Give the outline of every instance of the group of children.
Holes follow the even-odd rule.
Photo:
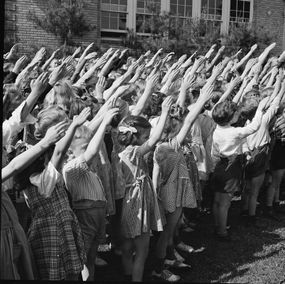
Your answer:
[[[18,58],[17,45],[4,55],[2,146],[1,237],[1,279],[82,280],[96,280],[95,264],[99,245],[105,243],[107,223],[113,248],[120,252],[125,281],[142,281],[151,238],[156,233],[152,275],[170,282],[180,281],[180,276],[168,271],[167,266],[186,267],[176,249],[176,240],[181,224],[191,220],[191,209],[204,210],[210,203],[214,226],[214,235],[218,241],[231,241],[228,224],[228,213],[234,194],[241,193],[241,213],[248,226],[258,226],[256,211],[260,189],[264,183],[266,174],[270,171],[272,180],[266,190],[264,216],[277,219],[280,186],[285,172],[285,67],[285,52],[278,56],[271,55],[275,43],[265,48],[258,57],[252,57],[259,46],[255,45],[242,57],[240,51],[230,57],[224,55],[225,47],[212,46],[206,54],[176,57],[173,52],[165,54],[161,48],[154,55],[149,51],[137,58],[130,56],[129,51],[111,48],[101,54],[92,51],[93,42],[84,49],[80,47],[71,55],[60,56],[61,51],[56,49],[48,59],[44,47],[39,50],[30,62],[26,54]],[[180,241],[179,246],[191,253],[191,248]],[[24,201],[21,206],[12,197]],[[206,200],[213,192],[213,199]]]

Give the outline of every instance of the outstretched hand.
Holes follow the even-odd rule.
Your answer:
[[[91,113],[91,111],[90,107],[85,107],[87,108],[84,108],[78,116],[74,116],[73,118],[73,122],[72,123],[76,126],[78,127],[79,126],[83,125],[87,120],[87,119]]]

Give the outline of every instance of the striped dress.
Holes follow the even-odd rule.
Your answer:
[[[83,264],[86,263],[86,256],[84,248],[84,244],[80,227],[77,219],[69,204],[68,196],[62,180],[59,180],[55,185],[50,195],[46,196],[39,193],[37,186],[31,185],[25,192],[26,198],[32,213],[32,221],[28,233],[28,240],[31,246],[37,267],[40,280],[62,280],[71,275],[79,275],[83,268]]]
[[[165,219],[163,215],[161,215],[156,193],[153,188],[152,181],[148,173],[147,165],[143,157],[140,153],[140,148],[145,146],[128,146],[119,155],[122,162],[122,170],[124,178],[126,182],[126,189],[122,207],[121,228],[122,236],[126,238],[134,238],[144,233],[150,233],[151,230],[162,231],[165,223]]]
[[[178,207],[197,208],[197,203],[192,182],[190,178],[182,148],[175,137],[167,142],[165,142],[158,144],[154,153],[154,163],[158,164],[161,172],[160,179],[158,195],[162,203],[163,207],[165,211],[171,213],[175,211]]]

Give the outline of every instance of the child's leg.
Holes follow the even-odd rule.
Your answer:
[[[283,177],[285,173],[285,169],[281,169],[272,172],[272,181],[267,191],[267,196],[266,205],[271,207],[273,204],[274,198],[276,201],[279,201],[279,188]],[[275,198],[275,194],[277,198],[276,199]],[[277,194],[275,193],[278,192]]]
[[[260,175],[251,179],[251,186],[249,194],[248,204],[249,216],[255,216],[256,212],[256,207],[257,199],[259,192],[260,189],[263,183],[265,175],[265,173],[264,173]]]
[[[219,223],[218,214],[219,206],[220,202],[219,197],[219,193],[217,192],[215,192],[214,197],[213,207],[212,211],[213,209],[214,222],[215,228],[217,228]]]
[[[122,242],[122,247],[121,245],[122,253],[122,263],[125,275],[132,275],[133,265],[133,252],[134,244],[132,239],[124,239]]]
[[[176,208],[176,209],[173,213],[169,214],[166,216],[167,220],[168,241],[167,246],[167,251],[168,257],[175,258],[174,255],[174,242],[175,232],[178,224],[181,217],[182,211],[182,207],[178,207],[180,208]]]
[[[243,191],[242,193],[241,200],[241,208],[242,212],[246,212],[248,211],[249,201],[249,194],[251,186],[251,181],[252,180],[248,179],[246,181],[246,186]]]
[[[145,261],[148,255],[150,237],[150,233],[144,233],[140,236],[135,238],[134,240],[135,252],[136,252],[133,264],[132,277],[132,281],[139,282],[143,281],[143,276]]]
[[[157,273],[161,273],[162,269],[163,271],[163,266],[164,260],[166,257],[166,252],[169,241],[171,234],[171,233],[175,232],[175,229],[182,212],[182,208],[178,208],[172,213],[170,213],[166,214],[166,224],[163,231],[161,232],[158,240],[156,246],[156,263],[154,268]]]
[[[274,198],[274,202],[280,202],[279,195],[280,197],[280,186],[283,178],[285,174],[285,169],[280,169],[282,170],[278,170],[278,174],[276,187]]]
[[[231,203],[232,195],[233,194],[225,193],[217,193],[219,202],[217,213],[217,218],[218,222],[217,233],[221,235],[226,235],[227,233],[227,225],[228,211]]]

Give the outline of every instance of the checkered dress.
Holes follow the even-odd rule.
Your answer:
[[[122,236],[126,238],[132,238],[139,236],[143,233],[148,233],[152,230],[158,231],[162,231],[163,227],[165,224],[165,217],[161,214],[161,210],[159,206],[157,196],[153,188],[152,181],[148,174],[147,165],[142,156],[140,155],[139,146],[128,146],[120,155],[122,163],[124,177],[126,181],[126,189],[122,207],[121,228]]]
[[[161,177],[158,195],[162,202],[163,207],[165,211],[170,213],[174,212],[177,208],[182,207],[193,208],[197,207],[197,203],[196,198],[191,179],[190,179],[188,170],[182,148],[179,144],[176,138],[169,141],[158,144],[154,153],[154,163],[157,163],[159,165],[161,172]]]
[[[76,216],[70,207],[67,194],[62,182],[58,182],[50,197],[46,198],[39,194],[37,187],[33,186],[24,191],[28,198],[29,206],[32,212],[32,222],[28,232],[28,237],[35,259],[40,279],[43,280],[63,280],[69,275],[79,275],[83,268],[83,265],[86,261],[86,257],[83,240],[80,227]]]

